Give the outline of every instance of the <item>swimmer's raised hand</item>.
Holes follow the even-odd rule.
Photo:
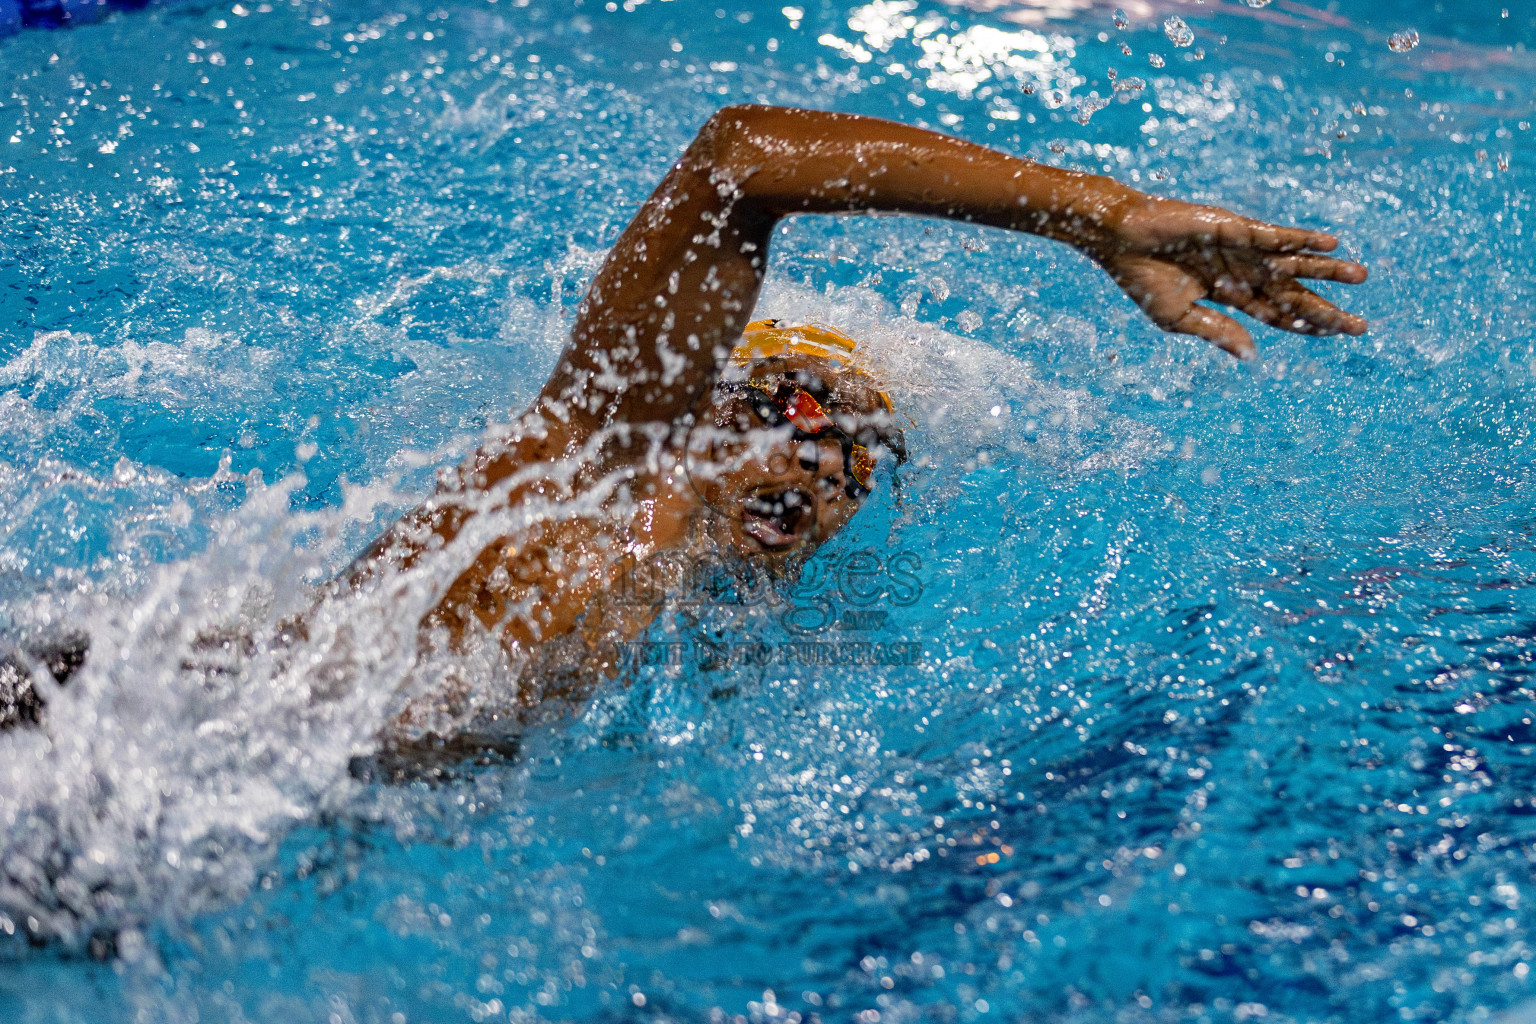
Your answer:
[[[1338,240],[1329,234],[1271,225],[1221,209],[1137,194],[1103,217],[1109,231],[1080,246],[1100,264],[1160,328],[1202,337],[1242,360],[1255,357],[1255,345],[1249,332],[1235,320],[1197,302],[1208,299],[1237,309],[1260,321],[1281,329],[1310,335],[1364,334],[1368,324],[1299,283],[1299,278],[1357,284],[1367,279],[1366,267],[1321,254],[1335,250]]]

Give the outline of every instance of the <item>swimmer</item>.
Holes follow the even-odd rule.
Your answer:
[[[1069,243],[1097,263],[1162,330],[1203,338],[1241,360],[1256,355],[1248,329],[1204,300],[1285,330],[1311,335],[1363,334],[1367,324],[1300,284],[1301,278],[1359,284],[1366,268],[1328,255],[1338,244],[1330,234],[1267,224],[1222,209],[1148,196],[1106,177],[1054,168],[933,132],[875,118],[786,108],[733,105],[712,116],[615,243],[580,304],[569,341],[533,404],[503,436],[442,477],[435,495],[388,530],[327,590],[333,596],[412,568],[430,551],[465,548],[460,570],[420,625],[423,650],[460,648],[491,636],[513,657],[557,667],[518,692],[525,710],[583,700],[597,680],[618,671],[614,640],[638,638],[659,610],[613,600],[625,568],[679,552],[729,552],[789,572],[845,525],[906,452],[887,386],[861,361],[856,343],[829,326],[753,320],[775,225],[795,214],[897,213],[962,220]],[[394,735],[446,742],[437,723],[463,720],[454,709],[473,695],[441,691],[411,701],[389,730]],[[582,503],[581,515],[546,516],[529,510]]]

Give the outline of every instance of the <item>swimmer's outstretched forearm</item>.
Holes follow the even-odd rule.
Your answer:
[[[1363,333],[1367,325],[1299,284],[1298,277],[1358,283],[1367,277],[1364,267],[1322,255],[1338,245],[1331,235],[1270,225],[1215,208],[1151,197],[1104,177],[1053,168],[940,134],[880,119],[785,108],[738,106],[714,114],[617,242],[582,303],[570,343],[541,397],[587,424],[671,422],[706,390],[753,309],[764,272],[769,240],[777,220],[794,213],[896,212],[952,218],[1038,234],[1074,245],[1099,263],[1161,328],[1205,338],[1240,358],[1254,355],[1253,339],[1238,322],[1196,302],[1205,298],[1234,307],[1272,326],[1308,334]]]

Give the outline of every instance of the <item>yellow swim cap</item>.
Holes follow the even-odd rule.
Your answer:
[[[764,319],[751,322],[744,328],[742,338],[732,351],[731,360],[735,365],[746,366],[754,361],[792,353],[807,355],[829,360],[873,382],[873,377],[856,356],[857,342],[836,328],[822,324],[787,325],[783,320]],[[876,392],[888,412],[894,412],[894,406],[888,394],[877,387]]]

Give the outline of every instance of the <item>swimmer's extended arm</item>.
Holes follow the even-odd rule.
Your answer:
[[[794,213],[897,212],[964,220],[1034,233],[1072,244],[1098,262],[1162,329],[1204,337],[1239,358],[1255,354],[1251,336],[1236,321],[1196,302],[1209,298],[1283,329],[1312,334],[1363,333],[1367,325],[1299,284],[1297,277],[1360,283],[1366,268],[1325,256],[1338,242],[1328,234],[1274,226],[1216,208],[1148,196],[1105,177],[1057,169],[925,130],[875,118],[785,108],[735,106],[714,114],[617,242],[582,301],[572,338],[542,396],[585,426],[674,421],[709,387],[751,313],[763,278],[769,241],[777,220]]]

